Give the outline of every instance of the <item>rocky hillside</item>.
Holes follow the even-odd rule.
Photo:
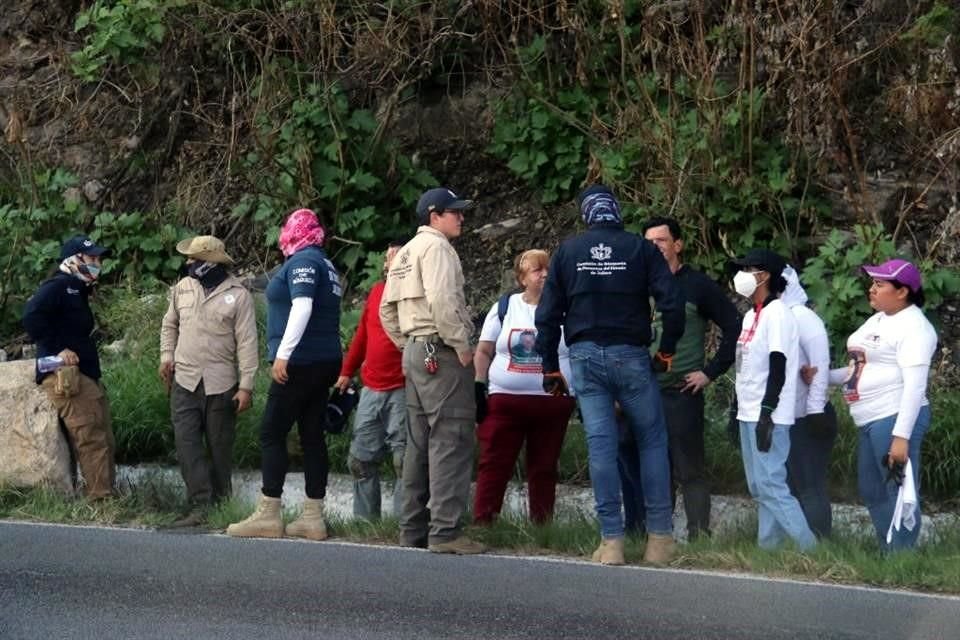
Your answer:
[[[459,248],[464,259],[469,299],[479,317],[503,287],[513,255],[531,246],[551,247],[577,227],[571,198],[582,184],[599,179],[614,185],[627,204],[631,225],[656,212],[676,215],[688,228],[690,259],[717,273],[726,257],[755,244],[771,244],[820,276],[815,297],[844,304],[841,285],[855,276],[844,254],[870,256],[893,248],[922,262],[930,272],[956,265],[960,256],[960,88],[957,8],[946,1],[872,0],[848,3],[671,1],[456,3],[242,0],[9,0],[0,18],[0,124],[5,134],[0,165],[0,240],[19,257],[0,265],[0,332],[11,334],[23,295],[50,264],[56,242],[72,227],[93,231],[121,250],[114,276],[142,283],[173,278],[177,263],[168,259],[175,239],[191,230],[223,236],[249,272],[261,272],[278,261],[273,242],[282,215],[299,204],[314,207],[336,234],[331,251],[357,288],[375,270],[367,256],[391,237],[409,233],[416,194],[430,184],[447,184],[478,200]],[[946,328],[945,346],[958,346],[956,288],[945,274],[934,287]],[[840,251],[823,255],[833,229],[841,230]]]

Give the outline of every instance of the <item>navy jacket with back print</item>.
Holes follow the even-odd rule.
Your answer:
[[[650,296],[663,318],[663,334],[660,340],[660,351],[673,354],[678,340],[683,333],[685,321],[683,295],[662,254],[652,243],[617,224],[599,224],[591,227],[585,232],[563,242],[551,260],[548,276],[536,313],[537,348],[543,359],[543,371],[547,373],[559,370],[557,351],[562,324],[567,345],[586,340],[603,345],[623,345],[649,346],[652,340]]]

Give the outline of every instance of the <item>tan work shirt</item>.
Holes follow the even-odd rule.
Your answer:
[[[443,234],[430,226],[420,226],[414,238],[403,247],[393,260],[380,307],[380,317],[385,331],[396,344],[402,348],[406,338],[438,334],[441,340],[460,354],[471,352],[470,339],[473,332],[473,326],[467,310],[464,293],[464,279],[460,260],[455,250]]]
[[[175,380],[181,386],[193,392],[203,379],[205,394],[214,395],[228,391],[237,384],[239,367],[239,388],[252,391],[258,363],[257,331],[253,297],[237,278],[229,276],[207,295],[197,279],[190,277],[183,278],[169,290],[169,304],[161,325],[160,348],[161,363],[173,361],[175,365]]]

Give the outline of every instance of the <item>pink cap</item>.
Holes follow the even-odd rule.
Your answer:
[[[869,276],[877,280],[896,281],[910,289],[915,293],[922,287],[922,278],[920,272],[915,265],[907,261],[900,259],[893,259],[876,266],[865,265],[861,269]]]

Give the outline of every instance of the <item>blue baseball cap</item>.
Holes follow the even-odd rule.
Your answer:
[[[467,209],[473,205],[475,201],[460,198],[456,193],[449,189],[444,187],[439,187],[428,190],[422,194],[417,204],[416,211],[417,218],[422,222],[429,222],[429,215],[434,212],[441,213],[446,210],[452,210],[457,211]]]
[[[59,259],[63,260],[73,255],[82,254],[93,256],[104,256],[109,257],[111,250],[97,244],[86,235],[78,234],[67,240],[62,246]]]

